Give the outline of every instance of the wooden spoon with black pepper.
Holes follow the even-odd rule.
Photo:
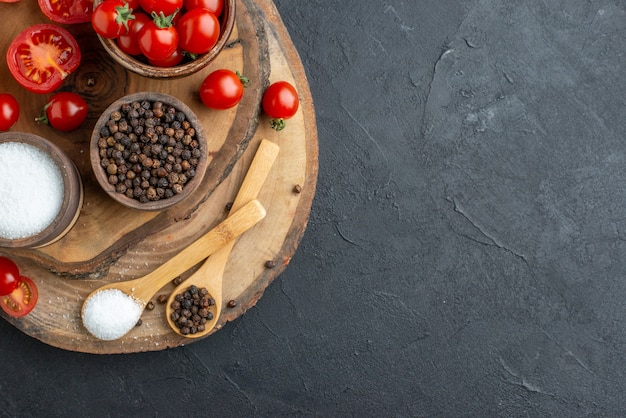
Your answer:
[[[176,287],[170,296],[166,306],[166,314],[168,322],[173,330],[180,335],[190,338],[199,338],[206,335],[213,330],[220,316],[222,307],[222,290],[223,274],[235,241],[231,241],[209,257],[199,269],[183,282]],[[233,203],[231,209],[231,214],[250,201],[256,199],[264,183],[279,152],[279,145],[264,139],[260,144]]]

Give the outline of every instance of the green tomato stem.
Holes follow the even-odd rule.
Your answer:
[[[47,110],[51,103],[47,103],[43,108],[39,116],[35,118],[36,123],[42,123],[48,125],[49,125],[49,119],[47,114]]]
[[[274,118],[270,120],[270,124],[271,128],[277,131],[281,131],[285,128],[286,124],[285,120],[282,118]]]
[[[176,15],[179,11],[179,9],[176,9],[175,12],[168,16],[165,16],[163,12],[157,13],[153,11],[151,15],[155,24],[156,24],[158,28],[162,29],[171,27],[173,24],[173,20]]]
[[[128,32],[129,29],[128,22],[135,19],[135,15],[132,14],[133,10],[129,8],[128,2],[123,6],[119,6],[116,8],[117,16],[115,20],[118,25],[123,25]]]
[[[250,81],[248,78],[243,75],[238,72],[240,71],[236,71],[236,75],[240,78],[239,79],[245,89],[247,87]]]

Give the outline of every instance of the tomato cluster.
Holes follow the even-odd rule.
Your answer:
[[[219,19],[224,6],[224,0],[105,0],[94,8],[91,17],[91,23],[96,33],[102,37],[115,40],[122,51],[133,56],[143,56],[152,66],[169,67],[180,64],[186,56],[192,59],[211,50],[218,41],[221,29]]]
[[[199,89],[199,96],[204,105],[210,108],[219,110],[228,109],[238,104],[242,98],[244,89],[248,85],[249,80],[237,72],[225,69],[220,69],[212,72],[205,78]],[[294,116],[299,108],[299,97],[295,88],[288,81],[277,81],[269,86],[262,96],[262,107],[264,111],[270,118],[270,126],[277,131],[283,130],[286,125],[285,120]]]

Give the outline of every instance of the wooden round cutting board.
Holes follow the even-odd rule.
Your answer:
[[[31,132],[47,138],[63,148],[79,168],[85,187],[85,199],[79,219],[69,234],[55,244],[38,249],[0,249],[0,253],[15,260],[21,272],[35,281],[39,290],[39,302],[30,314],[22,318],[3,317],[25,333],[50,345],[69,350],[93,353],[124,353],[159,350],[199,341],[182,337],[171,331],[164,316],[165,306],[156,300],[159,295],[169,294],[174,286],[169,284],[154,295],[154,309],[145,311],[140,325],[117,341],[100,341],[91,336],[82,325],[80,312],[85,296],[104,284],[132,279],[145,275],[179,252],[227,216],[226,205],[232,201],[261,140],[266,139],[279,145],[281,151],[258,198],[267,210],[266,218],[236,241],[224,274],[224,308],[216,330],[241,315],[258,301],[267,286],[286,268],[305,230],[316,186],[318,163],[318,146],[314,109],[304,69],[274,5],[270,0],[238,0],[235,27],[226,48],[211,65],[193,76],[172,80],[159,80],[141,77],[124,69],[109,59],[89,24],[64,26],[78,39],[83,55],[81,67],[66,80],[60,90],[77,92],[87,100],[90,110],[88,119],[79,130],[69,133],[60,133],[45,125],[38,125],[33,121],[50,96],[30,93],[14,82],[5,65],[0,67],[1,91],[13,94],[21,104],[21,116],[13,131]],[[202,184],[190,199],[163,213],[143,212],[122,207],[104,194],[95,181],[89,161],[89,140],[91,131],[100,112],[119,97],[139,91],[156,91],[174,95],[191,107],[202,122],[208,135],[210,164]],[[204,108],[196,93],[204,77],[217,68],[237,69],[251,80],[241,103],[234,109],[217,111]],[[301,100],[300,110],[283,131],[277,132],[269,127],[269,119],[261,111],[260,103],[263,91],[270,83],[285,79],[296,86]],[[6,25],[0,37],[0,46],[4,52],[12,39],[27,26],[48,21],[33,0],[0,4],[0,14],[19,24]],[[235,307],[227,307],[231,299],[237,302]],[[186,278],[194,269],[180,277]]]

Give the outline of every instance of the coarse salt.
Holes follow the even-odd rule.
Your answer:
[[[131,330],[137,323],[143,311],[143,304],[131,296],[118,289],[106,289],[97,291],[86,300],[82,310],[82,317],[83,323],[89,332],[97,338],[103,340],[114,340],[120,338]]]
[[[35,146],[18,142],[5,142],[0,144],[0,238],[9,239],[20,239],[32,236],[42,231],[52,223],[60,210],[64,199],[64,187],[62,173],[51,157]]]

